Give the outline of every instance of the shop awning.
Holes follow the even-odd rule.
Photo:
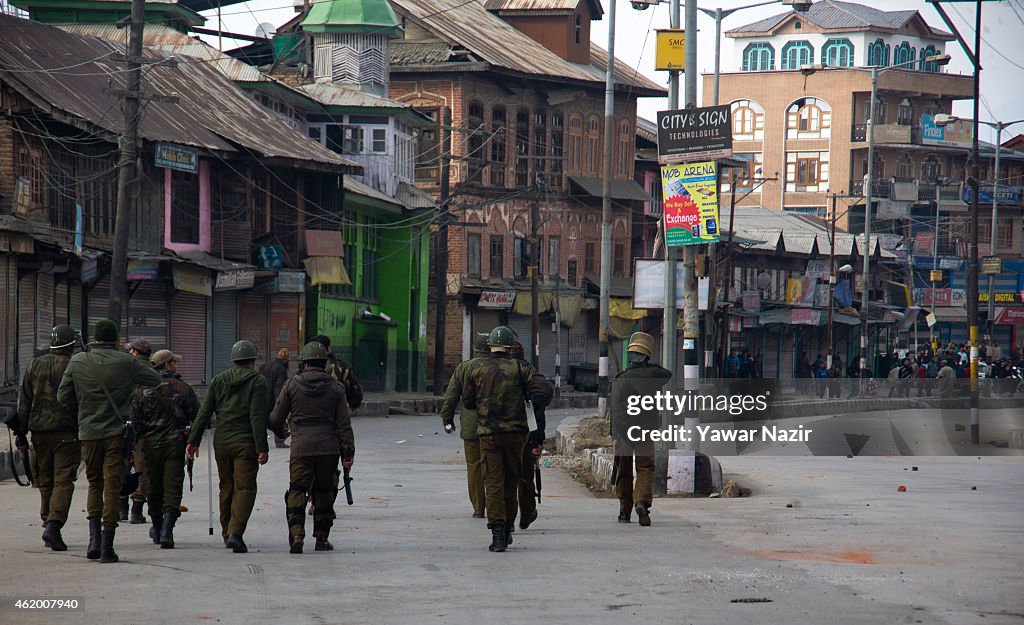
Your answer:
[[[655,199],[649,194],[636,182],[632,180],[619,180],[613,179],[611,183],[610,195],[612,199],[651,202]],[[595,197],[603,197],[603,179],[598,177],[580,176],[569,176],[570,181],[576,185],[587,195]]]
[[[967,310],[963,307],[936,307],[933,311],[938,322],[953,323],[967,323]]]
[[[303,262],[312,285],[328,284],[333,285],[352,286],[351,280],[340,257],[330,257],[324,256],[307,258]]]

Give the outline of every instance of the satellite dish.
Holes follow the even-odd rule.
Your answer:
[[[770,286],[771,282],[771,275],[765,272],[761,272],[756,279],[756,284],[759,289],[766,289]]]
[[[276,32],[276,28],[273,24],[268,22],[264,22],[259,25],[256,30],[256,36],[261,37],[268,39],[272,38]]]

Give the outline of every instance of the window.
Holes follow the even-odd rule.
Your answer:
[[[592,175],[601,176],[600,146],[602,145],[600,136],[601,122],[600,118],[593,114],[587,121],[584,139],[583,172]]]
[[[875,103],[875,113],[877,117],[877,123],[881,125],[886,123],[887,115],[887,103],[883,98],[878,97]],[[870,94],[867,100],[864,101],[863,108],[863,119],[865,124],[867,124],[871,118],[870,101]]]
[[[468,169],[467,175],[469,179],[473,179],[479,173],[483,163],[483,150],[485,129],[483,125],[483,106],[478,102],[469,103],[467,114],[468,137],[466,143],[466,157]]]
[[[764,110],[758,103],[748,100],[738,100],[732,103],[733,135],[733,140],[763,140],[764,128]]]
[[[504,273],[503,262],[504,262],[503,237],[498,235],[491,235],[489,246],[489,274],[491,278],[502,277]]]
[[[939,72],[939,65],[935,62],[929,62],[925,60],[928,57],[938,55],[938,52],[933,45],[929,44],[927,47],[920,50],[920,71],[927,72]]]
[[[900,65],[909,63],[915,60],[916,56],[916,48],[912,47],[907,41],[903,41],[893,52],[893,65]],[[911,66],[909,69],[913,69]]]
[[[330,124],[326,126],[327,148],[340,154],[353,155],[364,153],[364,129],[359,126],[348,126],[336,124]]]
[[[730,171],[735,172],[736,192],[743,192],[752,191],[754,180],[763,177],[763,154],[759,152],[757,153],[736,153],[733,157],[734,159],[746,161],[746,166],[742,169],[734,169]],[[721,192],[725,193],[733,191],[731,183],[733,173],[722,177],[721,188]]]
[[[996,242],[997,248],[1011,248],[1013,244],[1013,239],[1014,225],[1012,219],[998,219],[997,228],[997,235]]]
[[[532,264],[531,259],[532,245],[528,238],[516,236],[515,241],[513,264],[514,274],[514,278],[524,278],[528,276],[528,269]]]
[[[593,275],[596,270],[596,243],[591,241],[585,242],[584,265],[584,275]]]
[[[493,107],[491,118],[491,146],[490,181],[492,185],[501,187],[505,186],[506,167],[507,163],[506,144],[506,112],[504,107]]]
[[[556,236],[552,236],[548,238],[548,270],[550,275],[555,276],[560,275],[561,266],[560,261],[560,237]]]
[[[200,198],[199,175],[171,170],[171,240],[176,243],[199,244],[200,240],[200,229],[199,206]]]
[[[582,148],[583,118],[578,115],[574,115],[569,118],[568,170],[569,174],[582,173]]]
[[[530,139],[530,115],[528,110],[524,109],[520,109],[516,115],[515,144],[515,186],[522,187],[529,185]]]
[[[385,153],[387,150],[387,129],[381,128],[372,128],[372,142],[371,146],[374,153]]]
[[[632,147],[635,142],[634,136],[631,130],[631,124],[627,121],[621,121],[618,125],[618,144],[615,164],[616,168],[615,173],[619,178],[630,178],[632,171]]]
[[[570,259],[567,263],[567,274],[566,278],[567,282],[570,286],[577,286],[578,274],[578,261],[575,259]]]
[[[576,15],[574,21],[575,43],[580,45],[582,34],[582,20],[580,15]]]
[[[915,108],[908,98],[904,98],[899,105],[897,116],[897,125],[911,125],[914,123],[915,115]]]
[[[551,158],[548,170],[550,171],[549,182],[550,188],[557,189],[562,188],[562,179],[564,151],[564,118],[562,112],[553,112],[551,115],[551,147],[550,154]]]
[[[774,49],[769,43],[763,42],[755,42],[747,45],[744,50],[742,60],[742,71],[770,71],[774,69]]]
[[[932,154],[927,157],[921,164],[921,182],[933,183],[942,171],[941,163],[936,155]]]
[[[853,61],[854,57],[854,46],[849,39],[841,38],[833,38],[826,41],[822,50],[822,56],[823,62],[827,65],[842,67],[850,67],[854,65]]]
[[[896,165],[896,177],[908,180],[913,179],[914,162],[910,154],[904,152],[898,157]]]
[[[885,177],[885,165],[883,157],[876,153],[874,158],[873,179],[877,181]],[[868,159],[865,157],[862,161],[862,170],[866,176],[867,175],[868,169]]]
[[[431,119],[435,125],[430,126],[420,129],[419,137],[416,145],[415,178],[428,184],[437,184],[440,180],[439,158],[440,154],[439,133],[438,121],[439,113],[437,109],[419,111]]]
[[[534,112],[533,119],[533,146],[534,164],[533,168],[536,175],[547,170],[547,156],[547,113],[544,109]]]
[[[625,244],[620,241],[613,242],[613,276],[620,277],[625,276]]]
[[[793,70],[800,69],[802,66],[812,64],[814,57],[814,52],[813,48],[809,42],[805,40],[799,40],[790,42],[784,45],[781,52],[781,70]]]
[[[481,234],[469,233],[467,235],[466,255],[467,261],[467,274],[471,277],[480,277],[481,273]]]
[[[828,190],[829,167],[829,152],[787,152],[786,157],[786,191],[793,192],[822,192]]]
[[[883,39],[879,38],[872,43],[868,45],[867,65],[882,67],[888,66],[891,47],[885,43]]]
[[[822,100],[815,98],[802,98],[792,104],[787,110],[787,138],[792,139],[814,139],[830,137],[831,115],[830,106]]]

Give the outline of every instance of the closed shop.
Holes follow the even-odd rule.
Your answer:
[[[183,358],[178,364],[178,371],[186,382],[193,385],[205,386],[207,382],[206,370],[207,298],[201,295],[175,289],[170,300],[170,349]]]
[[[54,293],[54,316],[53,321],[54,325],[65,324],[69,324],[69,291],[68,284],[65,280],[61,280],[56,283]]]
[[[168,303],[167,293],[169,286],[165,280],[146,280],[140,282],[138,287],[130,297],[127,313],[127,330],[126,341],[138,339],[145,339],[149,341],[154,352],[168,347]]]
[[[17,361],[18,365],[17,378],[20,380],[29,362],[34,356],[34,350],[36,346],[36,278],[35,274],[29,274],[18,280],[17,331],[18,343]]]
[[[483,309],[476,307],[472,313],[472,333],[489,333],[492,329],[500,324],[499,311],[491,309]]]
[[[18,381],[16,366],[17,341],[15,339],[17,332],[16,320],[17,314],[17,286],[16,257],[3,253],[0,257],[0,311],[0,335],[3,341],[0,356],[0,379],[3,386],[16,385]]]
[[[269,314],[269,296],[248,292],[244,292],[242,296],[239,317],[239,338],[252,342],[259,352],[260,356],[257,362],[257,367],[276,355],[276,350],[271,351],[268,333]],[[297,353],[292,355],[297,357]]]
[[[77,330],[83,331],[83,289],[81,283],[75,283],[70,285],[68,290],[69,304],[69,324]]]
[[[285,293],[270,295],[270,352],[275,353],[284,347],[294,354],[301,348],[302,334],[301,321],[303,313],[301,305],[303,294]]]
[[[36,279],[36,346],[48,345],[51,337],[51,332],[54,325],[56,303],[55,298],[54,278],[53,274],[39,273]]]
[[[518,341],[522,344],[527,360],[531,360],[532,353],[531,340],[532,324],[531,317],[512,314],[509,317],[509,327],[518,335]]]
[[[212,365],[211,378],[221,372],[231,368],[230,352],[231,348],[238,340],[238,291],[215,291],[212,298],[212,325],[213,335],[211,343],[211,361]]]
[[[105,277],[86,291],[86,302],[88,319],[87,324],[88,340],[94,340],[92,334],[96,324],[99,320],[107,318],[108,314],[109,288],[109,277]]]

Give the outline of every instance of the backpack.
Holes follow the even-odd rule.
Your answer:
[[[363,391],[361,386],[355,377],[350,367],[344,365],[335,358],[331,358],[328,363],[326,372],[337,381],[344,386],[346,395],[347,402],[352,410],[357,409],[361,404],[363,400]]]

